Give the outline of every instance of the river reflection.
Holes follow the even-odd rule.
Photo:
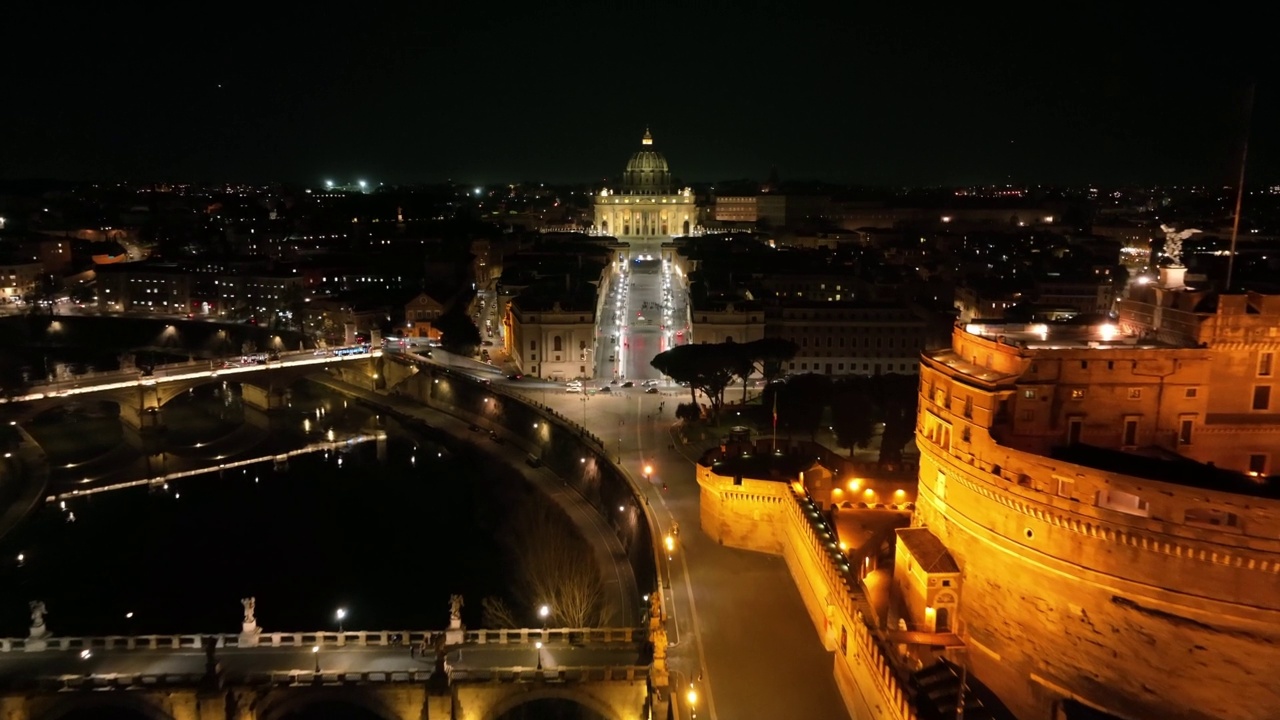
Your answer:
[[[496,534],[506,510],[527,490],[484,469],[483,459],[466,445],[450,451],[435,440],[390,423],[338,397],[312,387],[294,392],[294,413],[286,417],[289,427],[269,430],[255,447],[274,447],[281,434],[303,443],[321,439],[332,428],[384,428],[387,441],[345,445],[289,458],[286,463],[266,461],[142,487],[129,488],[47,504],[0,542],[0,635],[26,636],[29,600],[44,600],[54,635],[238,632],[241,614],[240,597],[256,596],[258,624],[266,631],[337,629],[336,609],[347,609],[346,629],[439,628],[447,623],[449,594],[461,593],[469,600],[463,614],[474,623],[481,597],[505,594],[507,571]],[[197,453],[207,441],[179,436],[173,446]]]

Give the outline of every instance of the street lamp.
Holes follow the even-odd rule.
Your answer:
[[[690,707],[692,717],[696,717],[696,707],[698,698],[698,694],[693,684],[691,683],[686,695],[686,698]]]
[[[338,624],[338,631],[340,634],[344,632],[343,622],[347,614],[347,610],[344,608],[339,608],[335,613]]]
[[[539,641],[535,643],[537,655],[537,670],[543,670],[542,652],[543,643]]]
[[[319,657],[319,653],[320,649],[319,644],[312,647],[312,652],[315,660],[314,665],[314,672],[318,674],[321,672]]]
[[[543,625],[543,629],[546,629],[547,621],[550,614],[550,610],[549,606],[544,604],[540,606],[538,613]]]

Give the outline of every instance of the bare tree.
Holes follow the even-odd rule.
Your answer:
[[[517,628],[522,625],[517,621],[515,612],[509,607],[504,599],[500,597],[491,596],[483,598],[481,602],[482,614],[482,628],[489,629]]]
[[[517,513],[511,525],[511,545],[517,556],[521,585],[528,607],[538,608],[545,604],[550,610],[549,623],[565,627],[597,627],[603,623],[603,585],[599,570],[587,544],[568,519],[558,508],[539,498],[528,503]]]

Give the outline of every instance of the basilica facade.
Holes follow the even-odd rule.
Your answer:
[[[603,188],[595,198],[594,232],[601,235],[610,235],[623,240],[665,239],[673,236],[690,234],[696,222],[697,214],[694,195],[690,187],[676,190],[672,184],[671,175],[666,158],[653,148],[653,139],[647,129],[641,141],[641,148],[632,155],[623,174],[621,187],[617,189]]]

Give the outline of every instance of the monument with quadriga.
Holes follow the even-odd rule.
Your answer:
[[[244,612],[242,623],[242,630],[239,636],[239,646],[244,647],[256,647],[262,630],[257,625],[255,614],[257,600],[254,596],[241,599]]]
[[[29,635],[24,645],[26,651],[38,651],[47,649],[47,638],[51,635],[45,623],[44,618],[47,613],[47,609],[43,601],[36,600],[29,602],[31,618],[31,626],[29,630]]]

